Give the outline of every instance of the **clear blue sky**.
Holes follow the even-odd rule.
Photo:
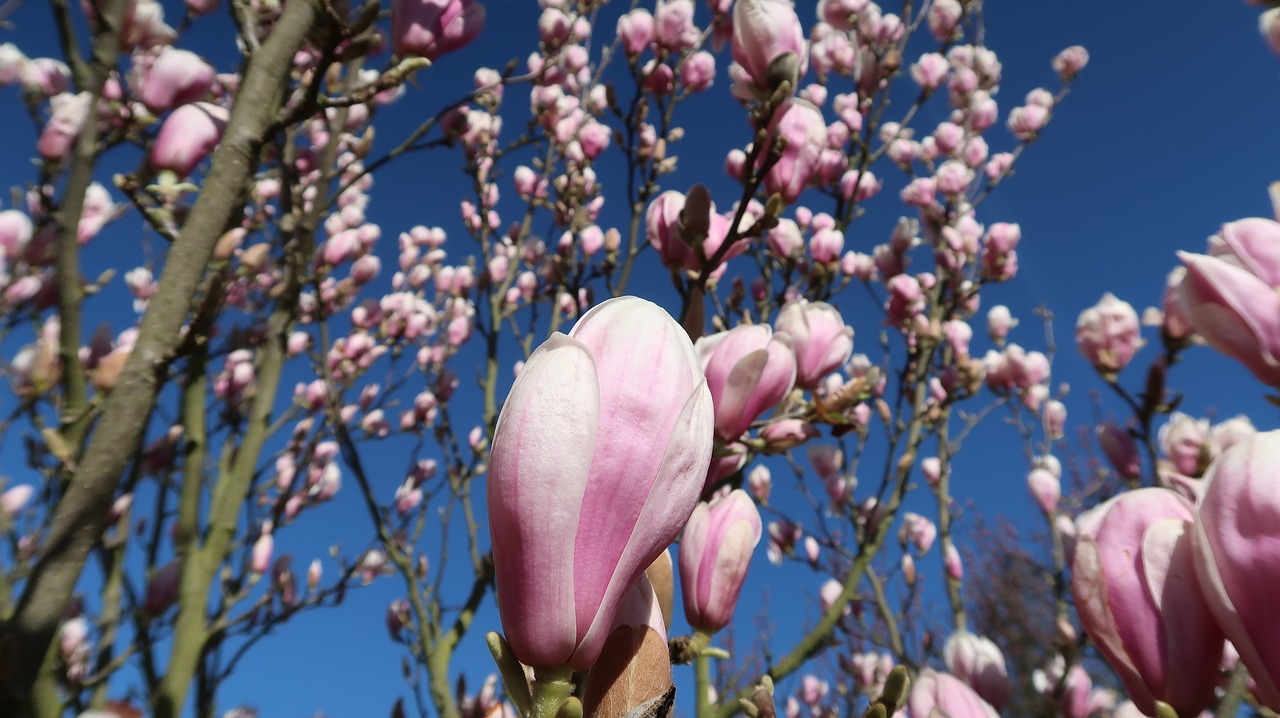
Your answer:
[[[1102,386],[1073,348],[1075,315],[1110,290],[1140,309],[1157,303],[1176,250],[1201,251],[1206,237],[1225,221],[1271,213],[1265,185],[1280,177],[1280,151],[1274,124],[1280,115],[1280,65],[1255,30],[1258,9],[1234,0],[1209,5],[1184,1],[1154,4],[1085,0],[1073,3],[988,3],[986,38],[1004,62],[1001,116],[1035,86],[1057,87],[1048,61],[1062,47],[1082,43],[1091,53],[1090,63],[1047,131],[982,210],[982,221],[1016,221],[1022,225],[1019,278],[984,295],[984,307],[1009,303],[1024,322],[1013,338],[1029,348],[1043,349],[1042,335],[1030,309],[1042,303],[1055,312],[1059,353],[1054,378],[1072,385],[1070,426],[1091,421],[1087,392]],[[403,692],[397,650],[388,645],[382,619],[387,602],[401,595],[399,580],[390,577],[349,595],[344,609],[305,615],[256,649],[222,693],[225,707],[242,702],[259,707],[264,716],[308,716],[320,710],[337,717],[379,715]],[[476,43],[419,75],[420,89],[381,113],[377,146],[385,151],[416,123],[469,88],[472,69],[524,57],[536,41],[536,4],[530,0],[489,1],[489,25]],[[459,155],[448,150],[396,162],[379,175],[368,215],[384,229],[382,287],[395,263],[395,235],[416,224],[442,225],[459,238]],[[721,166],[725,152],[748,141],[741,113],[729,103],[726,53],[720,57],[716,87],[688,104],[680,122],[688,134],[679,146],[680,172],[664,184],[677,190],[702,181],[729,201]],[[1023,483],[1026,468],[1008,430],[991,421],[956,460],[954,494],[993,512],[1034,517]],[[1185,411],[1250,414],[1261,429],[1274,427],[1274,409],[1263,403],[1253,378],[1229,361],[1203,349],[1190,351],[1171,382],[1186,392]],[[299,528],[282,534],[277,551],[297,550],[296,567],[335,543],[357,552],[368,535],[368,520],[354,500],[317,509]],[[1,92],[0,114],[9,138],[0,148],[5,187],[31,181],[34,132],[11,87]],[[31,57],[56,52],[48,6],[34,2],[21,5],[0,40],[15,42]],[[125,256],[141,257],[136,218],[129,217],[91,243],[84,257],[88,277]],[[804,570],[772,567],[764,561],[762,545],[751,585],[770,584],[775,607],[787,597],[813,597],[821,580]],[[903,209],[887,192],[868,205],[869,217],[849,234],[847,248],[868,252]],[[215,18],[181,44],[229,67],[226,18]],[[877,310],[858,292],[841,302],[859,332],[854,346],[873,351]],[[634,288],[671,299],[665,272],[646,254]],[[491,669],[482,645],[473,640],[459,657],[475,687]],[[527,93],[517,88],[508,91],[508,136],[522,124]],[[128,306],[118,278],[97,306]],[[4,467],[20,466],[20,446],[11,438],[3,448]],[[498,623],[490,606],[476,619],[474,638]],[[936,587],[940,571],[936,549],[920,569]],[[988,135],[994,152],[1012,147],[1001,126]],[[125,153],[106,162],[112,172],[131,169],[136,160]],[[621,193],[607,205],[603,223],[620,222]],[[403,460],[386,463],[388,494],[402,473]],[[609,34],[624,3],[615,0],[600,31]],[[98,309],[117,332],[132,320]],[[941,105],[921,117],[926,128],[941,119]],[[814,1],[799,2],[801,18],[811,19]],[[759,605],[749,598],[739,610],[748,618]],[[456,240],[447,247],[458,260],[465,248]],[[1152,348],[1139,353],[1138,366],[1155,355]],[[798,615],[808,621],[817,610],[805,607]],[[1135,390],[1141,377],[1122,375]],[[165,1],[172,17],[181,4]]]

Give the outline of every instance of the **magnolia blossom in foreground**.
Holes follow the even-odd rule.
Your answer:
[[[1275,601],[1280,592],[1280,432],[1274,431],[1255,435],[1226,451],[1209,469],[1205,477],[1207,484],[1197,510],[1198,516],[1192,535],[1196,574],[1210,610],[1247,668],[1256,686],[1254,692],[1264,705],[1280,711],[1280,624],[1275,617]]]
[[[624,592],[678,534],[696,505],[711,458],[714,417],[712,400],[693,347],[683,329],[657,305],[631,296],[606,301],[586,313],[567,335],[556,333],[530,356],[513,385],[494,432],[488,486],[488,504],[499,608],[506,636],[518,658],[527,665],[588,667],[598,658]]]
[[[776,333],[767,325],[740,325],[730,330],[700,338],[696,345],[715,408],[716,435],[726,441],[734,441],[746,432],[751,423],[782,400],[793,387],[796,375],[796,360],[789,336],[780,332]]]
[[[1182,715],[1195,715],[1213,702],[1224,638],[1203,597],[1193,564],[1191,538],[1192,504],[1181,496],[1164,488],[1145,488],[1123,493],[1079,517],[1071,585],[1082,626],[1123,682],[1132,700],[1144,711],[1154,716],[1156,700],[1166,702]]]
[[[1239,361],[1261,381],[1272,386],[1280,386],[1280,296],[1276,291],[1280,286],[1280,222],[1263,218],[1251,218],[1223,225],[1218,235],[1211,238],[1208,255],[1178,253],[1187,270],[1181,284],[1182,303],[1197,333],[1218,351]]]
[[[744,582],[752,554],[762,535],[762,522],[754,501],[744,490],[736,489],[725,496],[709,503],[700,503],[689,519],[680,545],[679,564],[686,618],[691,626],[715,632],[727,626],[732,619],[740,590]]]

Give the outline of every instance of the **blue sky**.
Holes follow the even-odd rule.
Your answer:
[[[1028,348],[1043,349],[1042,333],[1030,309],[1044,304],[1057,315],[1055,381],[1069,383],[1070,427],[1092,420],[1088,392],[1102,387],[1072,345],[1075,316],[1109,290],[1141,309],[1157,303],[1177,249],[1197,251],[1222,222],[1271,213],[1265,186],[1280,177],[1275,121],[1280,114],[1280,65],[1255,30],[1258,10],[1239,2],[1145,4],[1088,0],[1069,4],[1032,2],[988,3],[985,38],[1003,61],[1002,116],[1035,86],[1057,87],[1048,60],[1065,45],[1084,44],[1092,59],[1048,129],[980,213],[982,221],[1016,221],[1023,227],[1018,278],[985,294],[983,307],[1008,303],[1024,321],[1012,338]],[[388,578],[350,594],[341,610],[304,615],[254,651],[222,694],[227,707],[242,702],[260,707],[264,716],[364,716],[387,710],[403,691],[398,654],[386,639],[382,613],[388,601],[401,595],[398,579]],[[537,8],[531,0],[490,1],[488,27],[475,43],[419,75],[420,88],[382,112],[378,125],[379,148],[386,150],[420,120],[470,88],[470,72],[479,65],[502,67],[517,49],[521,60],[536,41]],[[458,215],[460,156],[452,151],[440,151],[395,162],[378,176],[369,215],[384,228],[383,267],[395,266],[395,234],[416,224],[440,225],[461,237]],[[729,205],[728,182],[721,169],[724,153],[749,141],[747,127],[728,97],[727,54],[721,56],[715,88],[690,102],[680,120],[687,137],[677,148],[681,170],[663,184],[676,190],[701,181]],[[993,420],[977,432],[955,464],[953,493],[989,512],[1035,517],[1024,487],[1025,465],[1008,429]],[[1187,396],[1182,408],[1188,412],[1249,413],[1260,428],[1275,428],[1274,409],[1261,400],[1261,389],[1242,368],[1206,349],[1192,349],[1171,380]],[[280,534],[277,551],[296,550],[295,567],[323,554],[331,542],[357,552],[368,535],[368,521],[355,501],[340,501],[316,511],[299,530]],[[31,181],[34,132],[11,87],[0,92],[0,116],[10,132],[0,151],[5,187]],[[18,9],[0,40],[15,42],[31,57],[54,53],[51,20],[44,3],[27,3]],[[764,561],[761,546],[750,586],[770,585],[774,602],[814,596],[822,580],[800,567],[774,568]],[[137,220],[130,216],[90,244],[83,260],[89,277],[127,251],[140,260]],[[904,209],[888,191],[868,204],[869,217],[850,232],[846,248],[869,252]],[[878,310],[859,291],[839,300],[858,332],[857,350],[874,350]],[[182,46],[205,54],[229,70],[225,16],[198,28]],[[646,253],[632,287],[673,305],[666,272]],[[126,304],[119,279],[90,312],[121,330],[131,318],[112,313]],[[458,661],[475,687],[491,669],[479,640],[466,645]],[[521,125],[527,93],[508,90],[509,134]],[[784,649],[797,621],[811,621],[817,609],[807,607],[778,620]],[[406,461],[399,457],[378,466],[392,491]],[[927,581],[940,584],[936,548],[920,568]],[[20,463],[20,446],[11,438],[2,449],[5,468]],[[131,169],[137,160],[124,152],[105,163],[111,172]],[[476,620],[475,638],[498,622],[491,605]],[[1013,146],[1002,126],[990,131],[993,152]],[[621,192],[606,205],[604,223],[620,222]],[[944,109],[937,105],[920,116],[925,129],[940,120]],[[615,0],[600,30],[609,35],[622,2]],[[745,597],[740,616],[752,617],[760,603]],[[1131,371],[1121,376],[1135,391],[1142,378]],[[799,2],[801,18],[811,19],[813,2]],[[1149,346],[1134,363],[1141,367],[1156,354]],[[464,246],[455,241],[450,257],[460,259]],[[181,5],[165,2],[172,17]],[[1106,410],[1122,410],[1107,398]],[[466,366],[457,367],[467,386]]]

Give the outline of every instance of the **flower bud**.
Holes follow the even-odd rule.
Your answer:
[[[679,564],[686,617],[691,626],[715,632],[727,626],[732,619],[738,596],[744,582],[752,554],[762,535],[762,522],[754,502],[744,490],[736,489],[725,497],[697,506],[689,520],[680,547]]]

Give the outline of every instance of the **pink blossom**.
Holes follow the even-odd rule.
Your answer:
[[[677,54],[697,46],[700,39],[700,32],[693,22],[694,8],[693,0],[659,0],[654,16],[654,38],[658,45],[669,51]]]
[[[215,74],[214,68],[197,55],[189,51],[168,47],[163,50],[146,72],[139,91],[139,98],[153,112],[163,112],[200,99],[206,95],[213,85]]]
[[[51,117],[41,132],[37,142],[37,151],[45,160],[60,161],[67,156],[80,133],[89,115],[92,95],[86,91],[78,94],[62,93],[50,98]]]
[[[998,714],[993,707],[984,700],[960,679],[948,673],[940,673],[930,669],[924,669],[912,683],[908,701],[908,706],[912,716],[928,717],[934,715],[944,715],[953,718],[998,718]]]
[[[945,82],[950,71],[950,63],[940,53],[926,53],[921,56],[918,61],[910,67],[910,73],[913,80],[926,92],[931,92],[939,88]]]
[[[1004,657],[999,647],[987,637],[975,635],[966,631],[959,631],[949,636],[944,647],[944,658],[947,668],[955,677],[968,684],[983,699],[997,709],[1005,705],[1009,692],[1009,681]]]
[[[790,81],[794,90],[796,80],[803,75],[807,62],[807,50],[802,25],[791,4],[785,0],[739,0],[733,4],[733,40],[731,49],[734,60],[741,66],[752,83],[762,90],[769,91],[782,80]]]
[[[686,525],[680,546],[679,567],[686,617],[691,626],[716,632],[727,626],[732,619],[738,596],[744,582],[752,554],[762,535],[762,522],[754,501],[740,488],[723,497],[697,506]]]
[[[1280,523],[1275,519],[1280,510],[1280,432],[1268,432],[1255,435],[1225,452],[1210,468],[1205,477],[1207,484],[1197,510],[1197,519],[1191,533],[1196,577],[1211,612],[1248,670],[1255,684],[1254,694],[1269,708],[1280,710],[1280,625],[1274,618],[1275,597],[1280,589],[1280,575],[1275,570],[1280,542]],[[1211,666],[1194,665],[1214,678],[1218,674]],[[1195,658],[1188,653],[1183,660]]]
[[[169,170],[182,177],[191,174],[199,163],[213,151],[220,141],[229,119],[229,110],[203,101],[180,106],[162,124],[151,150],[150,159],[152,166],[159,170]]]
[[[602,647],[625,589],[668,546],[695,507],[711,457],[714,410],[693,346],[682,328],[655,304],[626,296],[604,302],[582,316],[569,335],[555,334],[528,359],[512,388],[494,434],[489,479],[489,511],[501,617],[507,639],[522,662],[537,666],[591,666]]]
[[[701,92],[712,86],[716,73],[715,56],[703,50],[690,55],[684,62],[681,71],[681,81],[690,92]]]
[[[485,6],[473,0],[392,0],[391,36],[393,51],[398,56],[417,55],[433,61],[445,54],[461,48],[472,41],[484,28],[486,16]]]
[[[767,155],[773,142],[780,138],[785,144],[781,151],[781,156],[764,177],[765,190],[770,193],[779,193],[786,202],[793,203],[816,172],[827,138],[827,130],[820,111],[812,103],[799,99],[790,99],[775,113],[768,131],[770,145],[761,156],[762,163]]]
[[[1137,445],[1133,438],[1128,431],[1112,423],[1107,423],[1097,427],[1096,432],[1099,445],[1107,459],[1120,477],[1129,480],[1137,479],[1141,474],[1141,465]]]
[[[796,360],[790,336],[780,332],[775,334],[768,325],[743,325],[699,339],[695,347],[706,375],[715,410],[716,435],[726,441],[736,440],[745,433],[752,422],[775,405],[790,392],[796,378]]]
[[[1100,373],[1113,374],[1126,367],[1142,344],[1139,318],[1132,306],[1107,292],[1097,304],[1081,313],[1076,323],[1076,344],[1081,353]]]
[[[1065,83],[1075,78],[1078,74],[1087,64],[1089,60],[1089,54],[1084,47],[1078,45],[1065,48],[1051,62],[1052,68]]]
[[[1155,700],[1167,702],[1181,715],[1194,715],[1211,704],[1218,679],[1217,665],[1222,653],[1223,636],[1203,598],[1193,565],[1192,531],[1193,507],[1187,500],[1164,488],[1146,488],[1125,492],[1079,517],[1071,586],[1084,629],[1120,677],[1133,701],[1146,712],[1153,714]]]
[[[617,23],[616,32],[624,50],[629,56],[637,56],[645,50],[653,38],[655,28],[653,15],[647,10],[643,8],[637,8],[620,17]]]
[[[793,341],[797,363],[796,385],[806,388],[814,388],[829,373],[844,364],[852,353],[853,343],[853,328],[847,326],[836,308],[823,302],[811,302],[801,299],[789,302],[781,309],[775,322],[775,329],[790,336]]]

